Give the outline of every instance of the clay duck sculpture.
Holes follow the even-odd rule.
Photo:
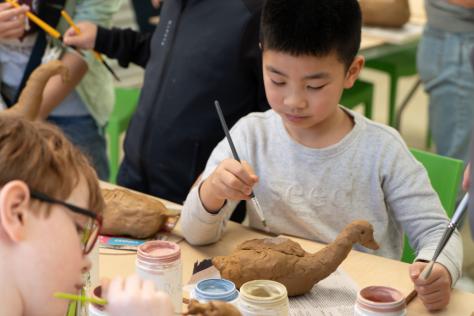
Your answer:
[[[159,230],[170,231],[173,229],[180,214],[180,211],[167,209],[163,203],[157,199],[148,196],[141,193],[129,190],[116,188],[111,190],[107,189],[102,189],[102,194],[106,203],[106,207],[103,213],[103,224],[101,230],[101,234],[116,236],[129,236],[140,239],[151,237],[155,235]]]
[[[23,117],[29,120],[34,120],[38,119],[43,97],[43,91],[48,81],[51,77],[60,74],[64,83],[68,80],[68,69],[62,62],[55,60],[40,66],[32,72],[18,100],[18,102],[8,109],[0,112],[0,115],[4,116],[5,115]]]
[[[307,252],[297,243],[286,238],[270,238],[249,240],[239,245],[230,256],[215,256],[211,262],[220,271],[222,278],[233,281],[238,288],[245,282],[259,279],[276,281],[285,285],[289,296],[301,295],[309,292],[316,283],[332,274],[347,256],[356,242],[367,248],[375,250],[379,247],[373,236],[373,226],[366,221],[354,221],[345,227],[335,240],[319,251],[313,254]]]

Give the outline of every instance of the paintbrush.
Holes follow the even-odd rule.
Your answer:
[[[107,305],[107,300],[99,298],[92,297],[88,297],[83,295],[78,295],[60,292],[57,292],[52,295],[56,298],[68,300],[73,301],[78,301],[82,303],[91,303],[99,305]]]
[[[94,50],[93,51],[94,55],[96,59],[97,60],[102,63],[117,81],[120,81],[120,79],[114,71],[109,65],[103,58],[101,54]],[[67,22],[74,30],[78,36],[81,32],[80,30],[74,22],[70,15],[65,10],[61,10],[61,14],[63,17]],[[54,4],[50,6],[57,8]]]
[[[456,209],[452,219],[448,225],[439,243],[431,261],[425,267],[420,275],[421,278],[426,280],[430,275],[432,271],[435,262],[449,240],[466,211],[469,198],[469,194],[466,193]]]
[[[37,16],[31,12],[27,11],[29,12],[26,12],[26,16],[34,23],[48,34],[55,39],[59,40],[62,46],[71,48],[72,49],[83,57],[84,57],[84,54],[75,47],[74,47],[64,44],[62,36],[60,32],[59,32],[44,21]],[[21,6],[14,0],[4,0],[16,8],[20,8]]]
[[[214,103],[223,129],[230,147],[233,154],[234,159],[240,162],[240,159],[237,152],[233,142],[227,125],[221,108],[219,102],[215,99]],[[253,191],[252,190],[250,197],[254,204],[256,212],[259,218],[267,232],[269,232],[269,228],[264,217],[262,209]]]

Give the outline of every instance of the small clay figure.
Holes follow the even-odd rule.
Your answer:
[[[239,245],[235,251],[228,256],[220,256],[213,258],[212,263],[220,271],[222,278],[233,281],[238,288],[247,281],[260,279],[277,281],[285,285],[289,296],[301,295],[310,291],[314,285],[334,272],[351,251],[353,244],[358,243],[370,249],[378,249],[378,245],[373,238],[373,228],[371,224],[365,221],[355,221],[345,227],[333,242],[314,254],[307,253],[297,242],[284,238],[270,238],[249,240]]]
[[[241,314],[236,307],[228,303],[223,302],[219,301],[213,301],[206,303],[200,303],[196,300],[190,300],[187,313],[182,314],[185,315],[208,316],[241,316]]]
[[[106,205],[103,216],[104,219],[101,233],[106,235],[121,236],[129,236],[140,239],[153,236],[161,229],[162,229],[170,217],[178,217],[180,212],[167,209],[158,199],[125,189],[116,189],[110,190],[102,188],[102,192]]]
[[[0,112],[0,115],[11,115],[20,116],[30,120],[37,120],[42,102],[44,89],[49,79],[53,76],[59,74],[65,83],[68,79],[68,68],[61,62],[57,60],[54,60],[40,66],[32,72],[25,86],[20,95],[18,102],[10,108],[4,111]]]
[[[369,26],[400,28],[410,20],[410,9],[408,0],[359,0],[360,7],[362,12],[363,24]]]

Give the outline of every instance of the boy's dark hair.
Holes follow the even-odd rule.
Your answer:
[[[348,69],[360,47],[362,19],[360,7],[357,0],[266,0],[263,8],[261,24],[261,41],[264,49],[268,49],[286,53],[296,56],[305,55],[311,55],[320,57],[325,56],[334,51]]]

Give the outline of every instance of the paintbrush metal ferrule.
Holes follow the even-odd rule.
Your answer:
[[[253,196],[251,200],[252,200],[255,206],[255,209],[258,216],[264,227],[267,227],[267,224],[265,219],[263,213],[262,209],[257,199],[253,193],[252,191]]]
[[[241,161],[238,154],[232,139],[227,125],[221,108],[218,100],[215,100],[214,103],[220,121],[227,140],[231,149],[234,159],[238,161],[238,162],[242,162]],[[250,196],[255,206],[255,209],[258,216],[260,220],[265,228],[268,228],[266,221],[264,217],[262,209],[258,201],[255,196],[254,192],[252,191]]]
[[[467,209],[469,199],[469,195],[470,194],[466,193],[461,201],[458,205],[452,218],[444,232],[442,237],[439,242],[432,259],[428,265],[427,265],[419,276],[426,280],[429,277],[432,271],[434,265],[437,259],[445,247],[453,233],[454,233],[456,229],[458,224],[463,217]]]

